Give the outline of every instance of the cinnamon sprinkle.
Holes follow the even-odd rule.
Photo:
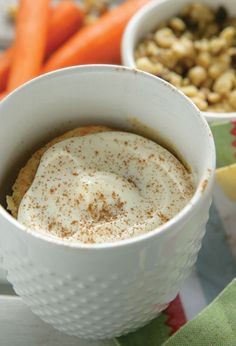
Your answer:
[[[81,242],[89,244],[116,241],[132,237],[152,230],[169,220],[185,206],[192,196],[194,191],[191,176],[180,162],[169,152],[155,143],[142,137],[129,133],[111,131],[70,139],[57,143],[46,152],[48,162],[44,166],[44,155],[39,166],[40,174],[36,175],[33,183],[23,199],[19,215],[19,220],[28,226],[40,232],[48,232],[53,236],[74,242]],[[50,150],[53,151],[53,159],[50,163]]]

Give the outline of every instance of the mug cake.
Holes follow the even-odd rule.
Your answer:
[[[131,238],[144,233],[149,232],[171,219],[187,204],[193,195],[194,191],[192,174],[188,170],[171,152],[153,141],[133,133],[115,130],[101,126],[90,126],[76,128],[53,140],[34,153],[20,172],[13,187],[13,195],[7,197],[8,208],[14,217],[28,228],[38,232],[46,233],[50,236],[73,242],[90,243],[106,243]]]

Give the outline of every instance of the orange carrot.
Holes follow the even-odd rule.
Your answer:
[[[47,56],[55,50],[61,45],[80,28],[83,22],[84,15],[82,10],[71,0],[63,0],[56,5],[52,10],[52,12],[49,23],[49,29],[46,48],[46,54]],[[4,53],[0,54],[0,92],[6,88],[11,65],[13,60],[14,50],[13,45],[11,48],[7,49]]]
[[[54,51],[61,45],[68,40],[68,38],[72,36],[82,25],[84,18],[84,14],[81,8],[74,3],[73,1],[69,0],[63,0],[56,5],[50,20],[49,25],[49,33],[47,41],[46,50],[47,55],[51,54]]]
[[[16,25],[16,36],[14,56],[13,61],[8,80],[7,90],[10,91],[39,74],[40,70],[45,54],[46,42],[48,29],[50,9],[49,5],[51,0],[20,0],[20,5]]]
[[[120,47],[122,35],[126,25],[131,17],[135,14],[135,12],[148,2],[148,0],[129,0],[99,18],[94,24],[84,27],[73,36],[49,58],[44,67],[42,72],[46,72],[68,66],[81,64],[104,63],[117,63],[120,59]]]
[[[13,48],[9,48],[4,52],[0,54],[0,92],[1,92],[6,88],[7,82],[8,77],[12,60],[13,56],[14,49]]]
[[[0,92],[0,101],[8,94],[6,92],[2,92],[1,94]]]

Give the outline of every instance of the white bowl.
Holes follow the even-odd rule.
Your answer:
[[[119,128],[133,129],[131,118],[147,126],[157,133],[179,151],[192,168],[196,183],[196,191],[192,199],[179,214],[162,226],[144,235],[110,244],[69,244],[59,240],[55,240],[24,227],[0,206],[0,244],[9,281],[13,284],[16,291],[38,316],[61,331],[84,338],[97,339],[109,338],[133,331],[158,315],[177,294],[183,282],[196,260],[204,233],[211,201],[215,161],[214,142],[208,125],[198,110],[188,99],[167,83],[149,74],[115,66],[84,66],[65,69],[42,76],[23,85],[3,100],[0,105],[0,159],[0,195],[3,203],[5,198],[7,182],[11,185],[20,167],[19,158],[23,155],[26,159],[42,141],[56,133],[85,124],[101,124]]]
[[[195,2],[193,0],[153,0],[138,11],[136,15],[129,22],[124,33],[122,43],[122,60],[124,65],[132,68],[136,68],[136,65],[134,57],[134,51],[139,41],[148,33],[152,31],[157,27],[159,23],[170,18],[180,12],[184,5]],[[236,16],[236,2],[231,0],[210,0],[197,0],[197,2],[204,3],[214,8],[215,8],[223,4],[231,16]],[[231,121],[236,120],[236,112],[223,113],[209,112],[202,112],[208,122],[216,121],[220,122],[225,121]]]

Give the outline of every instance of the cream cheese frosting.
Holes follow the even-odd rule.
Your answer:
[[[132,133],[115,131],[90,134],[82,137],[76,137],[61,141],[47,150],[42,157],[36,174],[33,183],[22,199],[18,212],[18,220],[28,228],[55,237],[74,242],[89,243],[107,243],[129,238],[151,231],[166,222],[173,217],[188,203],[194,192],[192,176],[177,158],[167,150],[153,141]]]

